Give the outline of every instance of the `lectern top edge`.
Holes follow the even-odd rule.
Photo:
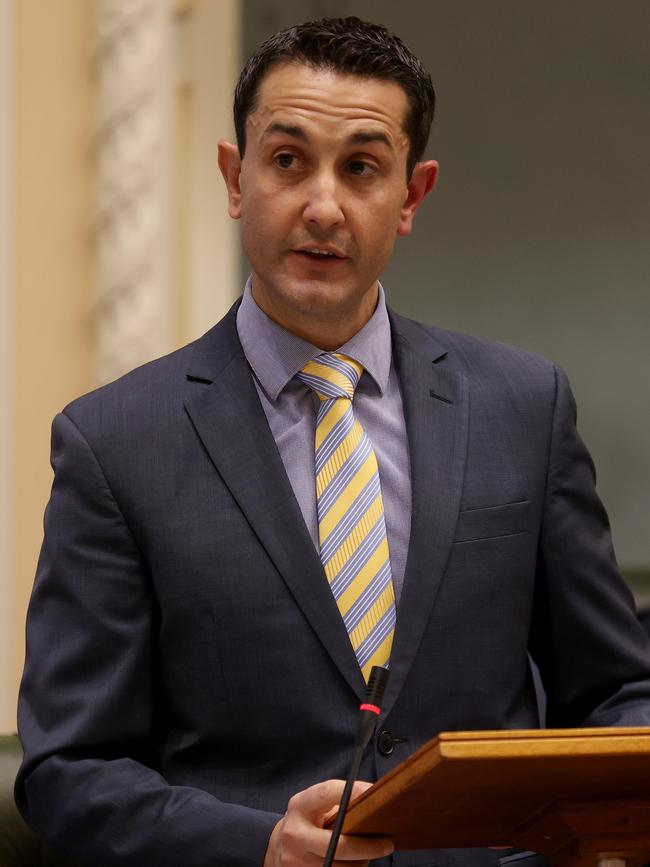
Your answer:
[[[428,743],[436,740],[443,741],[502,740],[514,741],[518,739],[551,738],[600,737],[605,738],[631,736],[647,736],[650,732],[650,727],[588,727],[572,729],[568,728],[560,729],[518,729],[496,730],[463,731],[441,732]]]
[[[517,764],[532,760],[538,761],[550,759],[569,763],[594,756],[609,757],[615,759],[634,756],[647,762],[650,758],[650,727],[613,727],[609,728],[510,730],[459,732],[442,732],[427,742],[358,797],[351,806],[351,810],[373,799],[383,790],[381,797],[389,797],[427,775],[443,763],[449,762],[504,761]]]

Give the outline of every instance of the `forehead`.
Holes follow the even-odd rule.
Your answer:
[[[285,63],[273,66],[262,80],[258,89],[254,110],[247,119],[247,126],[251,132],[261,135],[272,124],[283,119],[289,123],[321,126],[332,130],[344,128],[348,130],[354,127],[379,128],[390,138],[396,148],[409,146],[404,126],[408,105],[406,94],[400,85],[392,81],[335,72],[327,69],[316,69],[301,63]]]

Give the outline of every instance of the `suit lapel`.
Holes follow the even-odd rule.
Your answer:
[[[446,350],[419,325],[391,313],[394,357],[401,385],[410,456],[412,495],[411,531],[403,589],[397,612],[397,622],[391,661],[391,675],[382,715],[387,715],[396,700],[417,652],[443,576],[453,540],[460,505],[466,458],[469,400],[467,380],[464,376],[449,369],[445,362]]]
[[[217,326],[196,344],[188,374],[189,379],[203,383],[203,387],[186,402],[186,408],[197,433],[217,470],[303,612],[333,660],[355,692],[361,697],[365,686],[345,628],[289,481],[262,407],[247,363],[236,333],[236,306]]]
[[[186,403],[187,412],[214,465],[336,666],[360,698],[365,687],[350,642],[275,444],[237,335],[235,305],[226,318],[196,344],[187,378],[204,384]],[[409,550],[391,660],[391,676],[381,717],[386,717],[397,698],[417,652],[445,570],[457,520],[465,468],[469,406],[468,385],[464,376],[445,367],[446,351],[422,326],[391,313],[394,357],[401,385],[411,464],[412,508]]]

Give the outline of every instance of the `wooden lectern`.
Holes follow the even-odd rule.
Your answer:
[[[442,733],[422,747],[351,804],[343,828],[344,833],[392,838],[397,849],[476,847],[512,847],[546,854],[554,867],[582,867],[626,865],[636,867],[650,863],[650,728],[603,728],[595,729],[533,730]]]

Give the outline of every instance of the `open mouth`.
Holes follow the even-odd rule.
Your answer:
[[[307,249],[305,250],[294,251],[299,255],[307,259],[312,262],[316,262],[326,264],[344,261],[345,257],[333,252],[314,249]]]

